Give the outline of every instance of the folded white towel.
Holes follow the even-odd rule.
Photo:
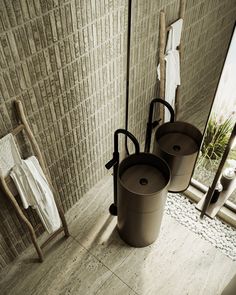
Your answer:
[[[172,24],[171,23],[170,29],[168,34],[168,38],[166,48],[166,52],[170,51],[168,50],[173,50],[177,48],[180,44],[182,29],[183,23],[183,19],[180,18],[175,22]]]
[[[21,158],[16,145],[13,135],[10,133],[0,139],[0,175],[4,177],[6,177],[10,172],[10,171],[14,165],[22,163],[21,162]]]
[[[14,166],[10,174],[17,188],[21,198],[23,205],[26,210],[30,205],[36,210],[43,224],[48,232],[51,233],[57,230],[61,225],[61,221],[59,215],[52,192],[47,181],[45,176],[36,157],[33,156],[25,160],[22,160],[22,163]]]

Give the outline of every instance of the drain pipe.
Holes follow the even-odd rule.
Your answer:
[[[109,211],[111,215],[117,216],[117,180],[118,174],[119,160],[118,141],[118,135],[120,134],[124,134],[126,137],[127,138],[129,137],[134,144],[135,148],[135,152],[137,155],[140,151],[140,147],[138,142],[134,135],[132,134],[128,131],[124,129],[117,129],[114,134],[114,147],[113,158],[104,166],[109,170],[112,166],[113,168],[113,181],[114,199],[114,203],[110,205]]]
[[[130,63],[130,58],[131,40],[131,14],[132,4],[132,0],[129,0],[128,3],[128,19],[127,38],[127,55],[126,74],[126,102],[125,121],[125,130],[128,131],[128,122],[129,104],[129,81]],[[125,136],[125,145],[126,155],[129,155],[127,136]]]
[[[173,123],[175,118],[174,110],[173,109],[171,105],[166,101],[160,98],[156,98],[151,101],[149,109],[149,115],[146,130],[145,149],[144,151],[147,153],[151,152],[150,151],[151,138],[152,134],[152,130],[157,126],[158,126],[161,120],[162,119],[157,120],[152,122],[153,116],[154,104],[158,102],[166,106],[170,112],[170,122]]]

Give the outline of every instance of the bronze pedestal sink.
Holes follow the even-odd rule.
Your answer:
[[[118,221],[117,225],[119,233],[122,239],[130,245],[136,247],[143,247],[152,243],[157,239],[160,229],[163,214],[167,196],[168,187],[170,180],[170,169],[164,160],[152,154],[144,153],[140,153],[138,154],[133,154],[122,161],[119,166],[118,175]]]
[[[153,127],[157,126],[158,122],[152,122],[153,108],[155,103],[162,103],[169,109],[171,116],[170,122],[165,123],[158,127],[154,139],[153,153],[162,158],[168,163],[171,171],[171,180],[169,188],[169,192],[181,192],[186,190],[189,185],[202,140],[202,134],[196,127],[188,123],[179,121],[174,121],[174,111],[169,103],[159,98],[157,98],[151,101],[149,112],[149,119],[147,127],[145,147],[145,151],[149,153],[151,140],[151,134]]]
[[[117,226],[121,238],[130,245],[136,247],[144,247],[154,242],[158,236],[166,200],[168,187],[170,180],[170,169],[164,160],[152,154],[139,152],[139,145],[136,138],[129,132],[123,129],[117,129],[114,134],[114,147],[113,158],[106,164],[106,168],[109,169],[113,166],[114,201],[110,208],[111,215],[118,215]],[[131,139],[135,146],[135,154],[127,156],[121,163],[119,163],[118,140],[118,134],[123,133]]]

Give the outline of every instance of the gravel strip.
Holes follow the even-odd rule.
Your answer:
[[[169,193],[168,195],[167,202],[165,208],[166,213],[171,216],[181,224],[185,226],[197,234],[202,238],[208,241],[212,244],[218,249],[230,258],[235,261],[236,259],[236,229],[235,229],[218,218],[211,219],[207,216],[200,220],[200,212],[195,208],[195,204],[191,203],[192,202],[181,194],[173,194]]]

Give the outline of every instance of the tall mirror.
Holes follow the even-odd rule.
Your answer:
[[[141,1],[132,1],[131,16],[131,28],[129,80],[128,123],[128,130],[135,135],[142,145],[145,140],[145,135],[148,112],[150,101],[155,97],[160,96],[160,82],[158,78],[158,65],[160,61],[160,42],[161,38],[160,29],[160,12],[165,11],[165,17],[166,35],[165,38],[165,51],[168,44],[169,27],[181,18],[183,21],[180,43],[177,47],[180,52],[180,82],[177,88],[175,110],[176,119],[190,123],[197,127],[202,132],[204,132],[207,121],[215,94],[230,42],[235,21],[235,10],[230,8],[232,4],[230,1],[209,4],[208,0],[200,3],[193,1],[182,1],[165,1],[164,5],[161,1],[147,1],[144,6]],[[209,5],[214,5],[215,7],[209,15]],[[228,11],[227,17],[222,14],[227,9]],[[221,110],[221,104],[217,106]],[[226,108],[231,109],[230,104]],[[155,118],[158,119],[158,113]]]
[[[167,62],[167,51],[171,35],[171,29],[180,19],[182,23],[181,31],[176,30],[173,38],[177,38],[177,34],[180,34],[178,43],[175,49],[179,51],[180,67],[180,80],[177,84],[174,104],[176,120],[190,123],[198,128],[205,136],[203,146],[197,161],[193,178],[206,187],[210,186],[212,182],[231,132],[235,121],[236,88],[234,80],[236,74],[235,37],[231,37],[235,24],[235,14],[232,8],[225,18],[222,12],[231,5],[230,1],[217,4],[209,16],[209,4],[206,0],[200,4],[190,1],[181,1],[163,4],[158,2],[148,1],[148,5],[143,6],[140,1],[133,2],[131,8],[131,33],[130,66],[129,70],[130,78],[129,84],[128,117],[128,128],[138,139],[140,143],[144,143],[149,104],[154,97],[164,96],[168,102],[167,91],[167,74],[164,80],[164,93],[161,89],[160,68],[162,52],[164,54],[165,66]],[[225,166],[235,165],[235,152],[233,149]],[[169,83],[176,79],[175,74],[170,73]],[[230,199],[235,202],[233,194]],[[164,21],[162,17],[161,12],[164,12]],[[156,111],[156,119],[160,118]],[[229,51],[230,41],[231,46]]]
[[[236,30],[234,29],[228,51],[215,95],[208,121],[206,127],[202,148],[199,156],[195,170],[194,177],[198,182],[206,186],[211,186],[216,174],[219,169],[219,165],[221,161],[236,121],[236,85],[235,81],[236,73]],[[233,144],[231,144],[230,151],[226,159],[223,164],[224,165],[222,169],[223,179],[222,181],[224,185],[225,180],[232,178],[232,182],[235,178],[236,164],[236,152],[235,139]],[[233,185],[231,189],[228,199],[236,206],[236,193]]]

